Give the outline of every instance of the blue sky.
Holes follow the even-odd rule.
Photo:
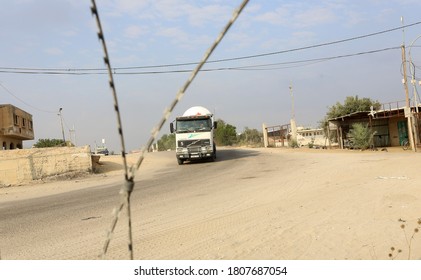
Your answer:
[[[421,66],[421,23],[405,28],[405,34],[400,30],[319,47],[313,46],[357,37],[400,27],[402,15],[406,26],[421,21],[421,2],[413,0],[319,1],[274,1],[251,1],[211,57],[209,61],[230,60],[206,64],[204,68],[214,70],[200,73],[172,114],[171,120],[191,106],[200,105],[206,107],[241,132],[245,127],[261,129],[262,124],[275,125],[288,123],[291,116],[291,99],[289,85],[293,85],[295,115],[298,125],[316,127],[330,106],[352,95],[371,98],[384,103],[406,99],[402,83],[400,47],[404,39],[408,50],[412,42],[411,57],[415,67]],[[0,103],[11,103],[32,114],[34,120],[35,140],[24,144],[29,146],[40,138],[61,138],[61,128],[58,113],[59,108],[63,108],[66,138],[70,138],[69,129],[75,128],[76,144],[93,146],[104,139],[111,150],[118,152],[120,147],[112,98],[107,75],[85,69],[104,69],[103,52],[96,35],[96,23],[90,12],[91,1],[39,0],[1,1],[0,28]],[[183,0],[145,1],[118,1],[104,0],[97,3],[110,55],[111,64],[113,68],[158,66],[191,63],[199,61],[241,1],[193,1]],[[127,150],[143,147],[151,131],[190,74],[178,70],[191,70],[195,65],[183,65],[126,70],[117,69],[114,77],[121,110]],[[310,63],[314,59],[343,56],[373,51],[377,52]],[[39,74],[46,69],[82,75],[54,74]],[[38,74],[22,74],[22,68],[30,68]],[[167,122],[162,133],[169,133]],[[119,74],[124,72],[136,72],[139,74]],[[292,49],[312,47],[296,51]],[[306,63],[290,63],[304,60]],[[254,58],[237,59],[250,56]]]

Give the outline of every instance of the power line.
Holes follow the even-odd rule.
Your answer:
[[[241,57],[226,59],[216,60],[212,62],[220,62],[234,60],[246,59],[260,57],[280,54],[297,51],[320,47],[325,46],[337,44],[346,42],[360,39],[379,35],[390,32],[406,28],[407,27],[411,27],[416,25],[421,24],[421,21],[418,22],[386,30],[359,36],[334,41],[330,42],[312,45],[303,47],[280,51],[267,53]]]
[[[40,109],[29,104],[14,94],[0,82],[0,87],[2,88],[9,94],[19,101],[35,110],[47,113],[53,113],[55,114],[56,112]]]
[[[252,55],[229,58],[208,61],[207,64],[224,62],[257,58],[261,57],[277,55],[292,52],[327,46],[375,36],[399,30],[421,24],[421,20],[417,22],[381,31],[358,36],[348,38],[329,42],[296,48]],[[40,74],[40,72],[51,75],[61,74],[76,75],[80,75],[78,72],[85,71],[82,75],[86,75],[86,72],[100,71],[106,71],[106,68],[38,68],[16,67],[0,67],[0,73],[12,73],[19,74],[17,73],[32,74]],[[152,65],[140,66],[118,67],[111,68],[113,71],[122,70],[147,69],[152,68],[178,67],[182,66],[197,65],[197,62],[187,62],[187,63]],[[150,71],[150,74],[154,74],[155,72]]]
[[[290,68],[303,67],[312,64],[324,62],[332,60],[356,56],[371,54],[392,50],[400,49],[400,45],[399,47],[392,47],[349,54],[318,58],[303,60],[290,61],[286,62],[281,62],[266,64],[259,64],[249,65],[234,67],[229,67],[209,68],[199,70],[202,72],[229,71],[238,70],[257,71],[266,70],[274,70]],[[46,72],[40,71],[16,71],[0,70],[0,73],[25,74],[50,75],[104,75],[108,73],[104,72],[77,72],[79,73],[71,72],[56,72],[50,71]],[[184,73],[191,72],[191,69],[181,69],[179,70],[151,71],[122,72],[114,71],[113,74],[118,75],[140,75],[163,74]],[[263,68],[261,67],[279,66],[283,66],[281,65],[286,65],[282,67],[270,68]]]
[[[271,70],[289,68],[306,66],[310,64],[318,63],[332,60],[351,57],[382,52],[392,50],[396,50],[401,48],[399,47],[388,47],[390,48],[386,48],[355,53],[351,54],[341,55],[311,59],[294,61],[290,62],[285,62],[265,64],[249,66],[235,67],[231,69],[240,70]],[[260,69],[258,67],[276,66],[292,64],[301,64],[303,63],[307,63],[304,65],[299,65],[287,66],[282,68],[278,68]]]

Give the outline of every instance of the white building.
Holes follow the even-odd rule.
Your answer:
[[[310,144],[316,146],[323,146],[327,145],[326,139],[324,135],[323,130],[322,128],[315,128],[317,129],[299,127],[297,129],[297,141],[299,146],[307,146]]]

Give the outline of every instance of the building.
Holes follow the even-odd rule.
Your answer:
[[[280,125],[267,127],[264,123],[263,125],[263,129],[264,147],[283,147],[288,145],[288,136],[291,130],[290,125],[291,124]]]
[[[337,142],[331,143],[325,134],[322,128],[311,128],[297,127],[296,137],[297,143],[299,147],[305,146],[317,148],[322,147],[337,145]],[[292,130],[290,124],[280,125],[267,127],[263,123],[263,129],[264,141],[265,147],[285,147],[289,145],[289,142],[292,136]],[[336,127],[330,127],[330,133],[332,134],[336,133]]]
[[[326,146],[327,144],[327,140],[326,136],[325,136],[322,128],[308,128],[298,127],[297,130],[297,142],[299,146]]]
[[[381,109],[374,111],[369,111],[357,112],[335,118],[329,120],[329,123],[334,125],[336,127],[340,148],[352,148],[352,139],[350,139],[349,133],[354,123],[359,123],[368,124],[374,134],[373,139],[373,147],[388,147],[401,146],[404,140],[408,140],[408,134],[407,117],[405,113],[404,101],[395,102],[382,104]],[[410,110],[412,115],[413,133],[416,145],[420,145],[420,138],[421,124],[419,112],[421,109],[418,105],[416,106],[411,106]]]
[[[2,145],[2,149],[5,150],[22,149],[23,145],[23,141],[28,140],[34,140],[34,131],[33,124],[32,115],[12,105],[8,104],[0,104],[0,144]]]

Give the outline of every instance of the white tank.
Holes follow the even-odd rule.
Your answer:
[[[212,114],[209,110],[204,107],[200,106],[195,106],[190,108],[184,112],[183,117],[190,116],[210,115]]]

